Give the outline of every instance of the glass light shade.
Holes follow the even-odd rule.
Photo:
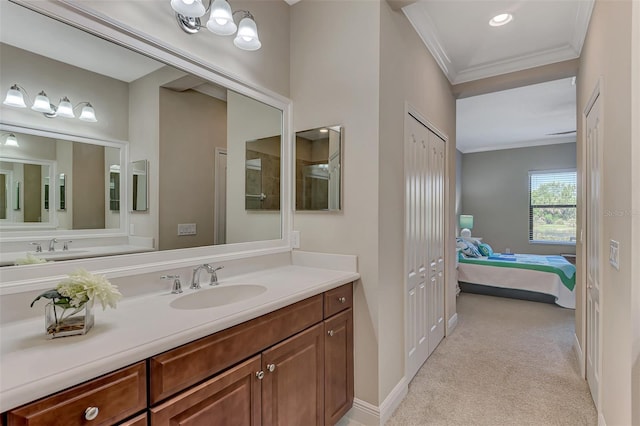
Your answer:
[[[459,219],[459,223],[461,228],[465,228],[472,229],[473,227],[473,215],[460,215]]]
[[[508,13],[503,13],[493,17],[489,22],[489,25],[495,27],[502,26],[507,24],[513,20],[513,15],[512,15]]]
[[[90,103],[87,103],[82,109],[81,114],[79,118],[80,120],[90,122],[97,122],[97,120],[94,109]]]
[[[3,103],[4,105],[21,108],[26,108],[26,106],[22,92],[19,89],[17,85],[13,85],[9,90]]]
[[[62,98],[57,108],[56,113],[57,116],[68,118],[75,118],[75,115],[73,111],[73,106],[70,101],[67,97],[63,97],[65,98]]]
[[[41,91],[36,97],[33,105],[31,109],[38,112],[46,113],[50,114],[54,112],[51,107],[49,99],[44,91]]]
[[[215,34],[225,36],[234,34],[238,28],[233,20],[232,10],[229,4],[226,0],[214,0],[211,6],[211,13],[208,21],[206,25],[209,30]]]
[[[16,136],[13,134],[9,134],[6,139],[5,141],[5,145],[8,146],[15,147],[19,147],[19,145]]]
[[[186,17],[192,17],[194,18],[201,17],[207,12],[201,0],[171,0],[171,6],[175,12]]]
[[[240,21],[236,38],[234,40],[234,45],[239,48],[245,50],[251,51],[258,50],[261,46],[261,42],[259,41],[256,24],[250,17],[245,17]]]

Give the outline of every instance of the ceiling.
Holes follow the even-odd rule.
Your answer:
[[[564,79],[466,98],[457,100],[456,137],[457,149],[464,153],[560,143],[575,142],[576,118],[576,88],[572,77]]]
[[[405,0],[403,11],[449,80],[453,85],[578,58],[582,48],[593,6],[595,0],[421,0],[415,1]],[[457,100],[456,139],[458,149],[464,153],[558,143],[575,142],[575,133],[551,135],[576,130],[576,94],[572,79],[554,81]],[[505,26],[495,27],[489,26],[489,20],[499,13],[511,13],[514,19]]]
[[[465,82],[572,59],[579,57],[593,6],[594,0],[437,0],[420,0],[401,8],[452,84]],[[493,16],[503,13],[512,13],[513,21],[501,27],[491,27],[488,23]]]

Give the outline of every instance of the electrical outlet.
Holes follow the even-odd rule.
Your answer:
[[[192,235],[196,235],[196,225],[195,223],[191,223],[189,224],[178,224],[178,236]]]
[[[292,248],[297,249],[301,248],[300,247],[300,231],[292,231],[291,234],[290,239],[292,247]]]
[[[616,269],[619,270],[619,242],[618,242],[614,240],[610,240],[610,244],[609,261],[612,266]]]

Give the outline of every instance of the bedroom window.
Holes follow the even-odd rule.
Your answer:
[[[552,171],[529,171],[529,241],[533,243],[564,244],[575,244],[576,238],[576,199],[577,187],[575,170],[556,170]]]

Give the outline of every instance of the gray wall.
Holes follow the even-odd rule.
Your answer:
[[[576,167],[576,143],[561,144],[464,154],[462,156],[462,214],[472,214],[474,218],[473,236],[482,237],[496,252],[503,252],[507,248],[516,253],[556,254],[565,253],[575,253],[575,246],[567,245],[532,244],[528,243],[528,171],[535,170],[565,169]]]

